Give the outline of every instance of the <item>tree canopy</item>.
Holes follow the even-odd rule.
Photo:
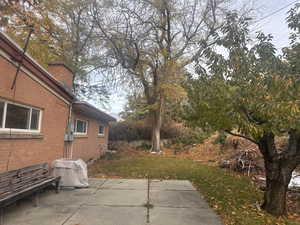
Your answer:
[[[236,14],[229,14],[227,20],[227,24],[221,29],[224,34],[219,43],[225,53],[221,54],[210,50],[206,52],[208,58],[207,69],[203,69],[201,65],[198,65],[199,78],[190,77],[191,85],[187,85],[191,104],[189,110],[193,122],[197,122],[202,127],[208,126],[212,129],[219,130],[221,129],[229,131],[236,129],[242,134],[244,134],[255,141],[259,138],[267,131],[271,131],[275,134],[279,134],[290,129],[299,129],[298,112],[299,114],[299,89],[298,76],[290,71],[292,65],[290,59],[276,55],[276,50],[274,46],[271,42],[272,36],[258,33],[256,39],[251,44],[248,26],[248,18],[238,18]],[[294,51],[286,48],[286,52]]]
[[[86,99],[92,99],[101,103],[106,102],[108,98],[111,87],[107,86],[108,80],[101,68],[103,64],[103,59],[99,52],[98,41],[94,35],[95,27],[93,16],[91,14],[91,6],[94,1],[90,0],[78,1],[80,0],[68,1],[59,0],[39,1],[34,0],[12,1],[3,0],[0,4],[0,12],[1,16],[0,23],[0,27],[11,37],[18,43],[23,46],[27,38],[30,29],[34,30],[31,36],[28,48],[29,54],[47,69],[49,62],[63,62],[72,68],[75,73],[74,91],[79,98]]]
[[[239,16],[236,12],[227,14],[226,22],[222,28],[218,41],[218,48],[206,50],[207,64],[197,64],[198,77],[191,76],[186,84],[189,100],[186,106],[186,118],[190,124],[214,131],[224,131],[233,135],[242,137],[257,144],[264,157],[266,170],[267,186],[263,208],[276,216],[286,214],[285,200],[287,187],[290,180],[292,171],[300,164],[300,122],[299,118],[300,108],[300,79],[298,67],[299,63],[299,45],[297,40],[299,33],[299,23],[297,9],[292,9],[288,18],[289,27],[295,31],[291,36],[292,45],[284,49],[284,55],[279,55],[272,43],[272,36],[258,33],[255,39],[251,38],[249,27],[250,18]],[[289,137],[289,142],[285,149],[278,148],[275,144],[275,136],[284,135]]]

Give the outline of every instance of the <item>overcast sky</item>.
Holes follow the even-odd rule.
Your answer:
[[[253,4],[255,9],[256,17],[256,21],[259,21],[252,26],[253,32],[261,30],[266,34],[272,34],[274,37],[273,42],[278,49],[288,45],[289,41],[288,36],[289,31],[286,24],[285,20],[288,11],[294,4],[281,10],[280,12],[274,13],[278,10],[292,3],[297,2],[294,0],[255,0]],[[106,110],[116,117],[122,111],[123,107],[126,102],[126,92],[121,92],[112,96],[110,103],[110,107]],[[250,2],[248,0],[236,0],[237,5]],[[262,20],[260,20],[267,16],[269,17]],[[268,16],[268,15],[275,13],[274,15]]]
[[[258,20],[265,17],[274,12],[274,14],[261,21],[257,24],[256,29],[259,29],[268,34],[269,33],[275,37],[273,42],[279,50],[280,49],[288,45],[289,41],[288,37],[289,31],[285,20],[287,16],[287,13],[294,4],[290,5],[279,12],[275,13],[278,10],[292,3],[298,2],[299,3],[300,1],[290,0],[260,0],[262,1],[257,1],[256,5],[258,10],[257,15]]]

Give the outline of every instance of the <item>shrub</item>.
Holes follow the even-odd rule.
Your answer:
[[[141,145],[136,148],[137,150],[146,151],[151,149],[151,145],[147,144],[149,143],[143,142],[145,143],[141,143],[143,144]]]
[[[220,133],[215,139],[213,142],[213,144],[219,144],[224,145],[227,138],[227,137],[224,133]]]
[[[151,140],[152,132],[152,130],[151,125],[146,124],[144,121],[136,121],[132,122],[125,121],[112,124],[110,129],[109,140],[112,141],[126,141],[131,142],[129,141],[144,140]],[[168,139],[176,137],[180,135],[181,135],[180,129],[182,128],[177,125],[172,124],[174,125],[167,124],[169,125],[163,125],[161,129],[161,138],[164,139]]]
[[[195,129],[184,127],[182,127],[181,135],[175,137],[171,139],[171,144],[174,145],[182,145],[184,146],[196,144],[203,143],[204,140],[209,137],[208,133],[206,133],[199,129]]]
[[[110,129],[109,140],[112,141],[129,141],[127,142],[138,140],[150,140],[151,138],[151,127],[147,126],[142,122],[141,121],[135,122],[128,122],[124,121],[124,122],[113,123]]]
[[[123,122],[119,122],[112,125],[110,129],[109,140],[112,141],[125,141],[129,142],[141,140],[146,140],[151,141],[152,131],[152,127],[143,121],[136,121],[132,122],[124,121]],[[182,124],[178,124],[174,123],[173,124],[169,123],[170,124],[164,124],[161,129],[161,139],[169,139],[168,143],[171,145],[180,145],[184,146],[201,143],[208,137],[208,134],[204,132],[200,129],[195,129],[183,126]],[[150,149],[151,146],[143,146],[143,149]]]

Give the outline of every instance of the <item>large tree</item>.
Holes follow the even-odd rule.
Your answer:
[[[97,0],[94,4],[94,17],[96,21],[96,25],[99,30],[98,36],[100,40],[104,40],[103,51],[104,58],[110,59],[107,67],[117,69],[117,74],[122,73],[120,77],[139,93],[145,97],[149,114],[152,120],[152,151],[156,152],[160,152],[160,131],[166,98],[178,96],[176,97],[184,96],[183,90],[180,85],[184,76],[187,72],[188,66],[201,57],[207,47],[215,44],[215,36],[221,24],[226,6],[227,0],[184,0],[180,1],[170,0],[111,0],[109,5],[102,6]]]
[[[199,77],[191,77],[186,86],[188,91],[189,101],[187,105],[187,118],[192,125],[213,130],[225,131],[230,134],[244,138],[256,144],[264,158],[266,178],[266,189],[262,206],[266,211],[276,216],[287,215],[286,202],[286,195],[293,170],[300,164],[300,120],[299,116],[300,110],[300,82],[299,57],[300,51],[299,46],[296,42],[299,31],[299,16],[295,8],[289,15],[289,25],[295,32],[293,36],[293,45],[285,50],[286,54],[282,57],[277,54],[270,35],[258,33],[256,39],[252,39],[248,28],[250,19],[245,17],[239,17],[237,13],[228,14],[226,23],[222,28],[218,44],[221,46],[215,52],[211,49],[206,51],[207,63],[197,66]],[[288,142],[284,150],[275,144],[275,138],[282,135],[288,136]]]

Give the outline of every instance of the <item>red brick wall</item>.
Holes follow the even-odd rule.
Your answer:
[[[20,72],[17,81],[15,95],[13,90],[11,90],[11,86],[17,68],[1,56],[0,57],[0,98],[8,100],[26,105],[30,105],[39,108],[43,110],[41,129],[41,134],[44,136],[40,139],[0,139],[0,171],[6,170],[6,168],[13,169],[35,163],[46,162],[50,163],[54,160],[63,156],[64,146],[64,136],[68,115],[69,109],[68,105],[45,88],[24,73]]]
[[[56,64],[51,64],[49,65],[47,70],[48,70],[50,74],[58,80],[63,82],[64,83],[68,85],[68,87],[72,89],[73,85],[73,73],[67,69],[64,65]]]
[[[88,121],[88,128],[87,135],[75,135],[75,138],[73,144],[73,158],[80,158],[86,161],[93,159],[99,158],[104,152],[107,148],[108,139],[108,135],[109,129],[107,125],[105,128],[105,135],[103,136],[99,136],[98,133],[98,127],[101,123],[96,120],[90,118],[85,116],[78,113],[74,113],[73,116],[73,120],[78,119]]]

